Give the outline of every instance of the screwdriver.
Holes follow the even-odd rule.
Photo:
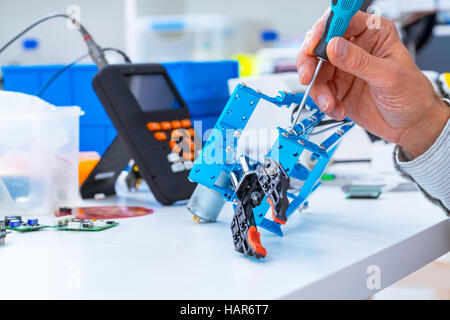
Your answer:
[[[294,126],[297,124],[310,92],[324,62],[329,60],[327,54],[327,45],[334,37],[342,37],[345,33],[352,19],[360,9],[363,3],[363,0],[331,0],[331,10],[326,23],[322,37],[317,47],[314,52],[319,59],[313,78],[305,93],[302,101],[299,107],[296,117],[289,130],[290,133],[293,133]]]

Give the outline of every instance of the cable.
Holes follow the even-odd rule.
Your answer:
[[[85,54],[83,55],[61,69],[56,72],[46,83],[40,90],[37,94],[36,96],[41,97],[42,95],[55,80],[63,73],[82,60],[88,57],[89,55],[90,54]],[[125,53],[118,49],[114,48],[103,48],[102,51],[104,52],[109,51],[113,51],[121,55],[127,63],[131,63],[130,59]]]
[[[338,123],[337,124],[327,128],[319,131],[317,132],[312,133],[309,135],[313,136],[329,131],[338,127],[345,124],[350,124],[353,122],[347,121],[343,121]]]
[[[52,14],[40,19],[29,26],[5,44],[0,50],[0,54],[13,43],[23,35],[38,25],[48,20],[55,18],[65,18],[71,20],[72,23],[78,26],[78,30],[79,30],[88,48],[89,54],[94,62],[97,66],[100,71],[102,69],[109,64],[108,63],[105,58],[104,54],[102,50],[93,39],[91,35],[84,26],[80,23],[73,17],[66,14]]]
[[[327,125],[337,123],[342,121],[337,121],[332,119],[330,120],[324,120],[320,122],[317,126],[318,127]],[[300,106],[298,103],[293,109],[291,113],[291,124],[294,120],[294,116],[295,114],[298,110]],[[303,108],[302,113],[307,112],[307,110]],[[298,125],[300,123],[299,121]]]
[[[60,75],[70,68],[76,64],[80,61],[89,56],[89,54],[84,54],[84,55],[75,60],[71,63],[67,65],[54,74],[40,90],[36,95],[37,97],[41,97],[44,92],[50,86],[53,81],[57,79]]]
[[[101,49],[95,42],[92,37],[82,24],[77,21],[72,17],[66,14],[52,14],[40,19],[29,26],[22,31],[5,44],[4,46],[0,48],[0,54],[12,44],[16,41],[26,33],[38,25],[48,20],[56,18],[63,18],[71,20],[73,24],[78,25],[80,31],[83,37],[83,39],[88,47],[89,53],[82,56],[60,70],[54,75],[49,80],[41,89],[36,96],[40,97],[43,93],[50,85],[50,84],[64,72],[71,67],[83,59],[90,55],[93,60],[96,64],[99,69],[100,70],[108,64],[105,58],[104,53],[106,51],[113,51],[119,53],[124,59],[127,63],[131,63],[130,58],[122,51],[118,49],[114,48],[107,48]]]
[[[324,120],[319,123],[316,127],[320,127],[332,124],[344,122],[346,121],[339,121],[332,119],[329,120]]]
[[[317,132],[315,133],[309,134],[312,135],[317,135],[324,132],[328,131],[341,125],[346,123],[350,123],[350,121],[339,121],[332,119],[328,120],[324,120],[319,123],[316,127],[320,127],[332,124],[336,124],[336,125]],[[296,113],[301,105],[296,105],[293,109],[291,113],[291,124],[294,120],[295,111]],[[297,124],[302,126],[303,130],[301,133],[297,132],[294,128],[294,130],[298,135],[303,133],[306,131],[304,126],[301,121],[297,123]],[[306,111],[304,108],[301,112],[303,112],[302,113]]]
[[[32,24],[17,35],[14,37],[9,41],[1,48],[0,49],[0,54],[13,43],[22,36],[30,30],[37,26],[38,25],[48,20],[55,18],[63,18],[70,19],[73,21],[75,20],[68,15],[66,14],[50,14],[50,15],[40,19]]]
[[[130,58],[125,53],[119,49],[113,48],[105,48],[101,50],[105,51],[103,52],[108,51],[112,51],[117,53],[121,55],[126,63],[132,63]]]

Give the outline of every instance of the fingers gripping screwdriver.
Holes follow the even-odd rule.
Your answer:
[[[313,85],[317,77],[324,62],[329,60],[327,54],[327,45],[334,37],[342,37],[345,33],[352,19],[360,9],[363,3],[363,0],[331,0],[331,10],[326,23],[322,37],[317,47],[314,52],[319,59],[319,62],[317,66],[312,80],[306,91],[297,113],[295,120],[291,125],[290,132],[292,133],[294,127],[297,123],[299,119]]]

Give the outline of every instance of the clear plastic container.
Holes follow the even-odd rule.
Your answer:
[[[79,121],[82,112],[79,107],[55,107],[35,97],[17,93],[6,93],[2,91],[0,97],[0,211],[6,215],[12,214],[31,215],[35,216],[52,214],[57,207],[74,205],[79,202],[78,179]]]

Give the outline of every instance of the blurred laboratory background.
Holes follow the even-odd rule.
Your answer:
[[[25,26],[39,18],[53,12],[64,12],[78,10],[81,20],[102,45],[122,49],[136,62],[152,61],[207,60],[226,59],[238,54],[255,54],[260,53],[271,57],[290,56],[289,49],[297,49],[307,31],[324,12],[329,5],[329,0],[303,1],[279,0],[216,1],[200,0],[94,0],[49,0],[39,1],[17,0],[0,2],[0,42],[4,43]],[[405,41],[413,42],[424,52],[418,55],[419,64],[428,69],[437,67],[441,56],[448,56],[450,48],[442,40],[450,34],[448,25],[449,16],[445,11],[435,15],[436,6],[443,9],[449,6],[449,1],[425,1],[380,0],[366,2],[365,7],[371,6],[372,13],[384,15],[396,20],[403,29]],[[0,64],[44,64],[67,63],[84,53],[84,44],[79,41],[79,33],[57,26],[67,22],[63,20],[44,24],[32,30],[20,41],[15,44],[0,56]],[[267,48],[281,49],[279,52],[259,52]],[[439,42],[439,50],[435,48]]]
[[[5,42],[19,30],[38,18],[48,14],[50,9],[54,12],[65,12],[69,6],[79,6],[82,21],[101,44],[119,48],[125,51],[135,60],[156,60],[217,59],[226,58],[237,52],[254,52],[266,46],[298,47],[298,43],[308,29],[329,5],[329,1],[321,0],[311,2],[283,0],[277,1],[263,1],[251,0],[245,1],[169,0],[165,1],[157,0],[47,0],[39,2],[19,0],[0,2],[1,28],[0,42]],[[64,24],[63,20],[58,22],[47,23],[31,31],[26,37],[38,41],[38,46],[31,58],[24,60],[22,56],[27,52],[20,42],[3,55],[0,59],[1,64],[16,63],[66,63],[84,52],[83,43],[79,41],[77,32],[67,32],[66,28],[57,27],[57,23]],[[21,14],[11,15],[13,11]],[[266,36],[261,36],[264,31]]]

